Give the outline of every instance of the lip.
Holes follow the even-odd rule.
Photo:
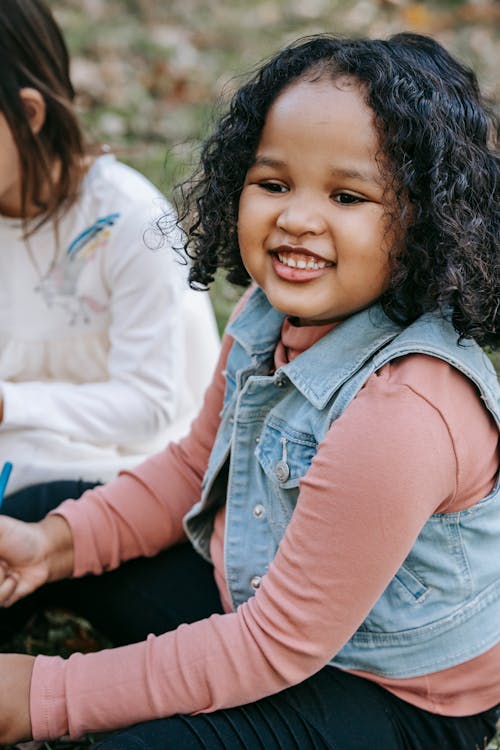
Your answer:
[[[270,252],[275,273],[284,280],[302,283],[315,279],[323,275],[336,265],[330,261],[302,246],[288,245],[282,245],[276,248],[273,248]],[[309,266],[290,266],[282,262],[279,256],[293,254],[307,257],[307,262],[302,259],[302,263],[309,263]],[[320,268],[312,266],[313,262],[315,264],[322,264]]]

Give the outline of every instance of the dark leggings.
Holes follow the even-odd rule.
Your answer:
[[[97,750],[482,750],[494,734],[499,707],[470,717],[446,717],[427,712],[399,699],[378,685],[328,666],[305,681],[280,693],[247,705],[195,716],[177,715],[169,718],[142,723],[108,735],[96,745]],[[5,640],[36,610],[49,604],[70,607],[91,622],[116,645],[143,640],[150,632],[158,634],[174,628],[180,623],[196,621],[222,609],[211,567],[186,543],[161,553],[154,558],[134,560],[109,573],[49,585],[0,615],[0,640]],[[21,491],[5,500],[4,513],[26,520],[37,520],[66,497],[77,497],[89,486],[81,483],[58,482]]]

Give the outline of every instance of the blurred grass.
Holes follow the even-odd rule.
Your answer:
[[[500,352],[498,351],[492,352],[494,351],[489,350],[487,353],[491,360],[492,361],[497,373],[500,378]]]

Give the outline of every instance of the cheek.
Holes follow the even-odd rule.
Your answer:
[[[246,250],[253,248],[262,243],[265,232],[264,225],[263,213],[257,199],[243,194],[239,204],[238,219],[238,239],[242,253]]]
[[[245,207],[240,200],[239,212],[238,215],[237,232],[240,254],[243,264],[250,275],[252,275],[252,248],[254,243],[251,231],[251,224],[248,219]]]
[[[238,211],[237,223],[237,227],[238,239],[241,246],[246,243],[246,239],[248,234],[248,203],[243,192],[239,202]]]
[[[252,245],[246,229],[246,225],[240,217],[238,220],[238,230],[237,232],[239,249],[241,258],[246,269],[249,271],[248,266],[248,261],[251,255],[250,250]]]
[[[390,247],[381,247],[379,256],[376,263],[373,264],[373,281],[376,293],[379,295],[383,294],[388,288],[390,284],[392,265],[391,260]],[[386,245],[389,243],[383,243]]]
[[[366,234],[366,247],[368,252],[371,257],[371,265],[373,270],[379,278],[387,278],[390,273],[390,258],[397,242],[397,235],[393,224],[388,216],[378,212],[372,218],[371,227],[371,231]]]

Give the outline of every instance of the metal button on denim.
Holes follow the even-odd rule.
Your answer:
[[[254,506],[253,510],[253,514],[256,518],[260,518],[264,516],[265,512],[265,508],[262,504],[258,504]]]
[[[287,463],[283,460],[279,460],[276,464],[274,470],[276,477],[280,483],[285,483],[289,479],[290,473],[290,469]]]
[[[285,437],[281,437],[282,449],[282,458],[275,465],[275,475],[280,483],[285,483],[288,479],[290,475],[290,469],[287,463],[287,440]]]
[[[257,576],[253,576],[250,582],[251,587],[256,590],[260,587],[261,583],[261,576],[255,575]]]

